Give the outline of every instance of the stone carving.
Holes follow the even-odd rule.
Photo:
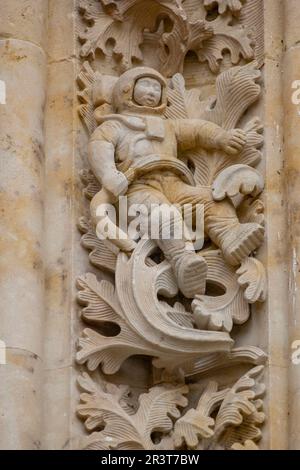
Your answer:
[[[209,383],[200,398],[196,409],[191,408],[185,415],[178,419],[174,427],[174,440],[175,448],[181,448],[184,442],[189,449],[214,449],[218,450],[223,449],[229,449],[236,445],[247,436],[248,440],[257,441],[262,436],[259,427],[264,422],[265,416],[261,411],[262,405],[261,397],[263,396],[265,389],[256,379],[262,371],[263,367],[260,366],[251,370],[240,379],[229,389],[224,389],[218,392],[218,385],[215,381]],[[218,411],[215,419],[211,418],[212,412]]]
[[[244,325],[250,317],[250,305],[266,300],[266,274],[262,263],[252,256],[264,241],[263,204],[258,198],[264,187],[263,176],[255,168],[261,160],[262,126],[258,118],[248,118],[246,112],[257,101],[260,94],[259,47],[252,48],[245,26],[229,26],[232,17],[255,23],[260,2],[239,1],[154,0],[147,3],[147,14],[142,14],[146,2],[137,0],[111,1],[80,1],[80,9],[89,25],[83,39],[82,56],[95,58],[97,48],[106,53],[106,46],[114,39],[113,53],[121,59],[121,76],[103,75],[86,61],[78,78],[80,106],[79,111],[89,133],[88,157],[91,169],[81,172],[85,195],[90,201],[91,216],[79,221],[83,246],[90,251],[90,261],[98,269],[112,273],[113,281],[101,280],[89,273],[78,279],[78,301],[82,308],[82,320],[91,327],[84,329],[78,345],[77,363],[86,366],[92,375],[83,374],[79,382],[84,391],[78,413],[84,420],[88,431],[98,430],[89,436],[82,447],[92,449],[253,449],[261,436],[260,428],[264,420],[261,398],[265,389],[259,382],[266,356],[259,348],[245,345],[237,347],[231,335],[234,325]],[[239,62],[240,55],[249,60],[256,55],[258,60],[224,69],[216,78],[216,96],[203,100],[199,89],[186,89],[182,70],[185,56],[190,49],[195,50],[200,61],[207,60],[212,71],[217,72],[224,48],[230,49],[233,64]],[[126,360],[138,354],[152,358],[153,386],[134,403],[130,397],[130,388],[109,384],[108,376],[118,373]],[[200,395],[197,407],[193,408],[187,379],[238,365],[242,367],[255,367],[224,387],[216,380],[209,382]],[[128,205],[143,204],[147,211],[139,214],[139,231],[136,237],[128,235],[120,223],[121,203],[120,196],[126,196]],[[145,62],[140,46],[155,36],[164,50],[156,67],[134,66],[135,59]],[[191,226],[184,224],[183,208],[190,203],[190,215],[197,221],[197,204],[203,209],[205,245],[198,245]],[[116,219],[99,212],[99,207],[116,207]],[[216,25],[228,25],[230,34],[219,37]],[[146,231],[153,220],[157,227],[156,237]],[[180,237],[174,236],[177,224],[185,229]],[[164,228],[170,229],[171,237],[163,237]],[[209,22],[208,12],[217,17]]]
[[[182,409],[186,407],[188,403],[186,396],[189,392],[189,387],[185,385],[173,386],[169,384],[161,384],[150,389],[148,393],[140,396],[138,408],[134,408],[130,402],[129,392],[128,388],[105,383],[101,379],[96,383],[85,373],[79,380],[80,387],[86,392],[81,395],[81,404],[78,408],[78,414],[84,419],[87,430],[91,431],[101,428],[103,430],[92,433],[88,438],[84,439],[84,445],[85,449],[102,450],[156,450],[173,449],[222,450],[246,448],[258,448],[255,444],[261,437],[260,427],[266,418],[262,410],[262,402],[261,398],[264,394],[264,386],[258,381],[264,366],[253,368],[241,378],[230,388],[219,390],[217,382],[209,382],[201,394],[196,409],[192,408],[182,414]]]
[[[240,13],[242,6],[243,1],[237,0],[204,0],[204,3],[205,7],[213,7],[213,5],[217,3],[218,5],[218,10],[220,14],[224,14],[228,8],[235,15]]]
[[[134,450],[168,448],[170,444],[168,437],[173,427],[173,419],[179,418],[180,414],[178,407],[184,408],[187,404],[187,400],[184,396],[188,391],[188,386],[177,386],[163,385],[154,387],[146,394],[140,396],[138,410],[135,411],[128,401],[128,388],[104,384],[98,386],[86,375],[80,378],[79,383],[86,393],[81,395],[82,404],[78,409],[78,414],[84,418],[87,429],[93,430],[104,426],[103,431],[92,434],[85,444],[87,449],[107,450],[111,449],[126,450]],[[153,434],[158,431],[165,436],[158,445],[153,442]]]
[[[145,42],[149,42],[159,48],[157,68],[166,76],[171,76],[178,72],[182,72],[185,56],[190,51],[194,51],[200,62],[207,61],[212,71],[217,72],[225,50],[230,50],[232,63],[237,64],[242,56],[246,61],[255,58],[255,50],[252,46],[258,41],[255,32],[261,9],[261,0],[253,0],[250,12],[248,4],[239,26],[232,26],[232,19],[241,12],[242,2],[238,0],[221,0],[217,1],[219,15],[210,19],[209,14],[216,2],[209,0],[143,0],[135,0],[113,1],[99,0],[95,3],[88,0],[80,0],[80,9],[88,25],[86,29],[80,33],[80,38],[83,43],[81,51],[82,57],[94,57],[97,50],[108,55],[108,46],[112,46],[113,56],[119,64],[122,71],[132,68],[135,62],[144,62],[142,46]]]

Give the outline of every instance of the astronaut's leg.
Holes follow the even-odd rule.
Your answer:
[[[193,249],[191,244],[188,244],[183,235],[184,229],[184,224],[181,213],[169,205],[163,205],[152,210],[151,217],[153,219],[159,220],[159,236],[155,241],[164,254],[166,259],[170,262],[176,277],[180,291],[188,298],[193,298],[197,295],[205,294],[207,271],[207,265],[205,259],[201,256],[197,255]],[[176,230],[181,227],[181,238],[176,238]],[[169,227],[164,227],[166,223]]]
[[[205,204],[205,222],[206,230],[210,238],[215,244],[221,248],[224,257],[229,264],[233,266],[237,266],[264,242],[264,228],[260,225],[256,223],[249,223],[241,224],[237,218],[235,208],[228,199],[220,202],[210,201]]]
[[[195,252],[187,242],[183,236],[177,238],[178,232],[178,228],[182,227],[183,234],[183,220],[180,212],[175,209],[163,193],[152,187],[145,185],[136,184],[129,189],[128,196],[128,206],[133,203],[144,204],[148,207],[149,217],[149,223],[152,232],[153,224],[156,225],[153,231],[155,235],[151,237],[162,251],[166,259],[170,262],[178,283],[178,287],[185,297],[189,298],[193,298],[197,295],[204,294],[206,286],[207,266],[206,262],[203,257],[199,256]]]
[[[256,249],[261,245],[264,239],[264,228],[260,225],[256,223],[251,223],[241,224],[237,217],[235,208],[229,200],[217,202],[213,200],[212,193],[210,188],[196,187],[192,187],[183,183],[176,185],[177,190],[174,196],[175,202],[180,201],[180,205],[188,203],[204,205],[204,217],[205,231],[209,237],[217,246],[221,248],[224,257],[229,264],[233,266],[237,266]]]

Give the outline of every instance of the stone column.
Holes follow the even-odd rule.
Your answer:
[[[298,0],[284,0],[285,11],[284,16],[285,24],[284,85],[285,120],[285,151],[286,173],[286,195],[288,203],[288,222],[289,236],[288,240],[289,254],[288,258],[289,262],[289,304],[286,310],[289,318],[290,348],[295,341],[300,341],[300,104],[292,103],[292,95],[296,90],[292,88],[295,81],[300,81],[300,31],[299,27],[300,15],[300,6]],[[290,359],[289,380],[289,446],[291,450],[300,449],[300,364],[293,363]]]
[[[6,104],[0,104],[0,205],[1,209],[0,236],[0,297],[1,301],[0,322],[0,338],[6,345],[6,365],[0,365],[0,449],[39,449],[41,440],[41,387],[44,299],[43,254],[43,177],[44,161],[43,124],[46,89],[46,72],[47,62],[46,53],[48,0],[0,0],[0,79],[6,83]]]
[[[288,445],[288,353],[288,314],[287,310],[288,298],[287,253],[287,230],[284,164],[283,139],[283,131],[284,115],[282,89],[283,29],[283,11],[284,5],[282,0],[264,0],[264,27],[265,49],[264,82],[264,115],[263,119],[265,143],[264,147],[265,187],[264,195],[266,223],[266,242],[263,249],[264,263],[267,268],[268,282],[268,295],[265,313],[261,311],[261,317],[257,316],[257,333],[261,330],[265,331],[267,344],[263,349],[268,352],[269,357],[266,380],[267,390],[266,398],[268,407],[266,424],[264,430],[265,448],[273,450],[286,449]]]
[[[71,333],[75,323],[76,308],[75,278],[74,268],[77,254],[80,250],[80,235],[77,229],[78,218],[75,214],[77,202],[83,199],[80,189],[75,191],[75,180],[79,178],[78,171],[75,167],[75,151],[77,108],[75,34],[76,0],[49,0],[49,24],[47,101],[45,115],[45,267],[46,293],[45,303],[46,313],[44,342],[45,346],[45,369],[43,395],[43,448],[53,450],[70,449],[73,423],[78,421],[74,412],[76,404],[72,404],[73,391],[77,388],[72,383],[75,340],[76,335]]]

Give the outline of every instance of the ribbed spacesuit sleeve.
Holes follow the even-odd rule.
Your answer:
[[[213,149],[218,147],[218,138],[222,132],[221,128],[215,124],[208,121],[201,120],[195,119],[183,119],[174,121],[175,130],[178,144],[181,150],[186,150],[201,146],[207,149]]]

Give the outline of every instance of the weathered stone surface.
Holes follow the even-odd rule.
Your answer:
[[[241,380],[227,382],[228,392],[218,390],[224,378],[221,371],[194,409],[188,400],[175,401],[172,391],[179,381],[184,388],[179,393],[188,393],[184,377],[199,375],[204,368],[211,373],[218,359],[226,368],[234,358],[237,364],[258,364],[264,354],[251,347],[233,352],[234,341],[230,334],[234,325],[245,325],[250,319],[249,305],[266,301],[267,281],[263,263],[253,257],[264,242],[263,204],[258,198],[264,188],[264,179],[260,171],[255,169],[261,162],[262,128],[259,118],[246,111],[260,99],[260,49],[258,32],[256,49],[247,49],[245,31],[258,26],[263,3],[255,1],[251,12],[246,8],[241,19],[245,27],[238,40],[230,49],[232,63],[219,70],[222,55],[214,56],[222,41],[213,21],[208,22],[201,6],[190,22],[188,1],[179,10],[176,2],[154,2],[143,19],[138,15],[145,4],[136,0],[130,6],[114,2],[106,11],[107,1],[100,2],[107,15],[107,23],[102,20],[103,13],[88,2],[81,2],[81,13],[88,22],[86,31],[80,35],[83,42],[80,54],[90,62],[84,62],[79,78],[81,104],[79,110],[90,136],[87,156],[93,174],[85,172],[86,195],[91,199],[91,223],[81,221],[83,246],[91,250],[90,260],[97,268],[108,269],[115,275],[112,281],[99,281],[95,275],[88,273],[78,279],[78,300],[82,308],[82,318],[87,326],[80,337],[77,361],[91,372],[101,369],[107,384],[85,374],[78,380],[85,393],[78,409],[88,431],[93,431],[104,410],[102,402],[109,401],[104,430],[90,435],[83,447],[96,449],[121,448],[125,445],[121,436],[109,443],[109,436],[114,434],[116,425],[109,410],[117,409],[120,421],[129,420],[137,435],[143,435],[148,418],[139,418],[139,411],[131,418],[122,415],[126,410],[126,392],[111,386],[109,376],[118,374],[126,359],[136,355],[150,356],[156,383],[161,380],[160,388],[147,386],[148,393],[139,398],[150,415],[153,397],[159,401],[160,393],[166,392],[166,409],[173,400],[174,408],[189,405],[185,412],[169,430],[163,428],[162,448],[182,448],[185,442],[189,450],[206,448],[205,439],[210,439],[208,448],[225,448],[261,439],[259,428],[264,420],[262,401],[256,410],[250,402],[247,406],[255,426],[243,434],[244,419],[240,420],[232,443],[223,438],[231,418],[222,417]],[[201,89],[187,90],[182,74],[186,52],[197,50],[198,56],[214,74],[215,96],[210,96],[211,107],[202,99]],[[155,21],[161,13],[172,19],[174,28],[160,38],[168,45],[154,69],[150,56],[134,49],[145,42],[144,29]],[[183,221],[180,211],[173,213],[172,205],[177,204],[183,212],[186,203],[202,205],[206,243],[205,249],[195,243],[187,230],[178,237],[173,234]],[[119,214],[123,215],[119,196],[126,196],[128,204],[141,204],[139,237],[126,236],[126,228],[119,226],[116,220],[109,221],[101,211],[104,205],[118,205]],[[103,74],[94,56],[98,50],[115,60],[119,77]],[[128,448],[156,449],[156,443],[149,438],[136,438],[129,430]],[[257,378],[264,368],[260,365],[248,378],[263,396],[264,387]],[[257,325],[251,316],[251,335],[241,336],[241,345],[251,342]],[[258,61],[234,67],[236,53],[249,61],[256,56]],[[154,221],[159,228],[156,236],[148,231],[148,224]],[[220,411],[214,421],[207,400]],[[158,428],[161,418],[158,406],[153,416]],[[121,34],[129,24],[131,31],[121,43]],[[225,39],[230,43],[234,28],[229,28]],[[175,54],[175,35],[182,49]],[[139,56],[141,67],[134,67],[133,58]],[[233,399],[233,414],[238,412],[237,398]],[[171,227],[173,235],[166,237],[162,231]],[[113,40],[112,51],[106,48],[106,40]],[[223,22],[223,9],[219,5],[219,23]],[[159,247],[160,259],[150,259]],[[230,2],[229,7],[229,16],[237,13]],[[266,344],[262,334],[255,346]],[[213,41],[216,49],[210,52],[209,40]],[[158,36],[162,35],[165,25],[161,24]],[[119,327],[108,330],[109,322]],[[163,205],[164,215],[160,214],[159,204]]]
[[[50,64],[53,61],[71,60],[76,57],[76,38],[75,34],[76,26],[76,0],[51,0],[49,3],[49,8],[48,27],[49,31],[48,40],[48,51]]]
[[[43,133],[46,90],[47,59],[45,50],[47,39],[47,1],[8,2],[1,1],[0,50],[1,71],[0,78],[6,84],[6,104],[0,106],[0,159],[1,163],[0,190],[1,209],[0,236],[1,259],[0,264],[1,324],[0,336],[6,347],[6,364],[1,365],[1,379],[0,404],[1,426],[0,447],[12,449],[37,449],[42,447],[42,377],[44,304],[44,228],[43,223],[44,201],[44,137]]]
[[[41,380],[42,364],[40,359],[34,354],[18,349],[14,349],[8,348],[6,356],[8,362],[4,365],[0,365],[0,379],[1,383],[0,392],[0,399],[1,403],[0,422],[1,429],[0,438],[0,449],[3,450],[27,449],[38,450],[42,448],[41,405],[42,400],[41,391]]]
[[[16,39],[31,42],[36,45],[42,47],[45,51],[47,47],[47,36],[45,33],[47,29],[48,2],[44,0],[25,0],[21,1],[17,0],[0,0],[0,7],[1,14],[0,21],[0,39]]]
[[[129,0],[0,0],[0,79],[7,85],[6,105],[0,104],[0,441],[0,449],[107,449],[112,448],[149,449],[300,449],[300,369],[293,352],[300,343],[299,290],[299,112],[297,89],[300,79],[299,0]],[[153,236],[150,240],[102,238],[98,207],[104,201],[116,206],[119,195],[127,195],[134,203],[165,202],[167,216],[172,202],[199,201],[200,191],[204,200],[205,245],[192,250],[188,234],[172,241]],[[124,444],[115,415],[128,435]],[[150,213],[158,221],[158,210]],[[144,158],[150,167],[139,165]],[[160,439],[153,431],[160,429]]]
[[[46,59],[42,50],[31,44],[8,39],[0,41],[1,71],[1,79],[5,80],[7,91],[7,104],[0,107],[1,133],[0,151],[1,155],[1,275],[1,295],[2,301],[1,332],[8,346],[27,350],[41,357],[43,340],[41,336],[44,304],[43,291],[43,187],[43,164],[44,160],[43,137],[43,114],[45,102]]]
[[[288,205],[287,222],[289,229],[288,236],[289,243],[288,247],[289,277],[289,336],[291,348],[299,339],[300,335],[299,294],[300,272],[299,266],[300,252],[300,242],[299,225],[300,221],[299,210],[299,185],[300,179],[299,156],[300,147],[299,130],[299,105],[293,96],[295,89],[295,82],[299,84],[300,68],[299,64],[300,54],[299,42],[300,34],[297,27],[299,15],[298,9],[292,17],[291,12],[296,9],[295,2],[289,1],[285,6],[285,17],[286,27],[289,26],[285,36],[287,50],[284,56],[283,66],[285,70],[284,81],[284,92],[285,114],[284,126],[285,136],[285,172],[287,187],[287,195]],[[299,398],[300,382],[300,369],[298,364],[290,360],[289,375],[290,417],[290,430],[291,434],[289,443],[290,449],[299,449],[300,429],[300,411],[297,403]]]

